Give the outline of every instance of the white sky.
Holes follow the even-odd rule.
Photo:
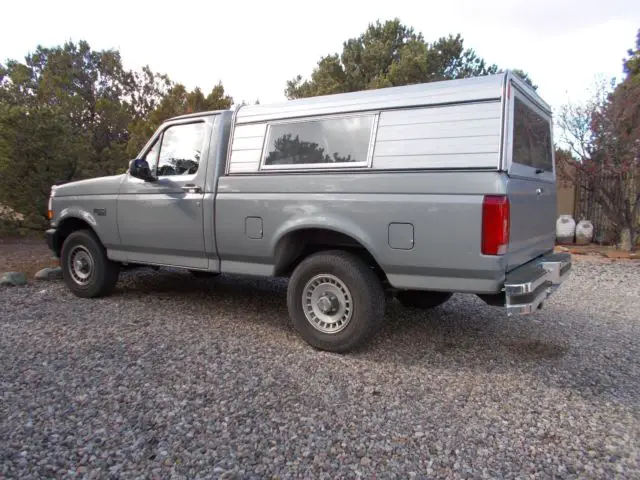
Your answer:
[[[622,58],[633,45],[640,22],[640,0],[448,0],[435,2],[391,0],[326,0],[306,3],[292,0],[164,1],[111,0],[92,3],[84,1],[37,1],[4,3],[1,8],[3,19],[0,35],[0,63],[9,58],[21,60],[39,44],[50,46],[86,39],[93,49],[118,48],[126,68],[138,68],[146,64],[191,88],[197,85],[207,92],[220,80],[236,102],[259,99],[261,103],[283,100],[286,81],[299,73],[307,78],[322,55],[341,51],[343,40],[360,35],[370,22],[398,17],[430,41],[444,35],[462,33],[465,43],[488,61],[504,68],[521,68],[530,74],[542,97],[556,109],[569,98],[583,99],[597,76],[622,76]]]

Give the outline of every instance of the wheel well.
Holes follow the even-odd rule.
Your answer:
[[[56,230],[56,242],[54,243],[55,255],[60,256],[63,244],[67,237],[72,233],[79,230],[90,230],[95,233],[92,227],[84,220],[75,217],[71,217],[63,220],[58,226]]]
[[[386,277],[383,270],[374,257],[359,241],[348,235],[333,230],[320,228],[308,228],[292,232],[284,236],[277,244],[275,254],[276,259],[275,266],[275,276],[289,276],[303,259],[316,252],[334,249],[349,251],[357,255],[373,268],[381,277],[386,282]]]

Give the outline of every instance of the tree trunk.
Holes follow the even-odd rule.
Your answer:
[[[635,250],[634,239],[635,241],[634,234],[634,229],[627,225],[622,228],[620,232],[619,245],[619,249],[629,252]]]

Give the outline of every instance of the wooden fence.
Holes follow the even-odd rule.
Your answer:
[[[574,218],[576,223],[582,220],[589,220],[594,225],[594,243],[611,244],[617,241],[621,227],[614,224],[603,207],[598,201],[594,192],[594,183],[598,183],[599,188],[611,192],[612,205],[622,205],[625,192],[623,188],[629,189],[628,198],[634,198],[640,190],[640,177],[628,173],[621,180],[620,176],[603,176],[587,181],[581,181],[575,190]],[[640,226],[640,211],[635,221]]]

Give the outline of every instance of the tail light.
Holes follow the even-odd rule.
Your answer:
[[[509,242],[510,226],[510,206],[508,196],[485,196],[483,200],[482,215],[482,254],[487,255],[504,255],[507,251]]]

